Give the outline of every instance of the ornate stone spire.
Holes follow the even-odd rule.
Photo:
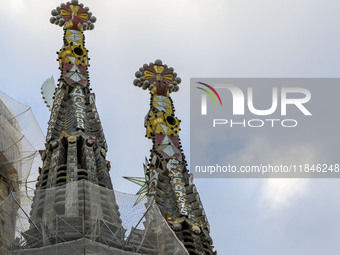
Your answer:
[[[173,103],[170,97],[170,93],[178,91],[181,80],[174,71],[174,69],[163,64],[161,60],[157,60],[153,63],[145,64],[135,74],[137,79],[133,82],[135,86],[141,87],[145,90],[149,88],[151,96],[150,109],[145,118],[146,137],[152,140],[153,144],[149,161],[145,171],[145,181],[148,188],[144,193],[149,196],[153,196],[167,222],[185,246],[189,253],[194,255],[217,254],[213,251],[212,240],[209,234],[209,224],[195,186],[193,183],[193,176],[188,171],[179,136],[180,126],[180,120],[175,116]],[[132,178],[132,181],[137,181]]]
[[[89,8],[85,7],[76,0],[71,1],[52,10],[51,22],[63,26],[64,35],[62,48],[58,53],[58,60],[61,73],[57,87],[54,87],[53,82],[45,83],[43,89],[45,102],[51,101],[51,113],[46,140],[46,149],[42,154],[43,166],[40,170],[31,215],[31,228],[26,232],[27,240],[29,247],[40,247],[56,243],[74,240],[88,236],[98,236],[97,241],[117,247],[121,247],[124,242],[124,232],[113,192],[104,192],[102,187],[112,190],[112,185],[109,174],[110,164],[106,159],[107,145],[95,103],[95,95],[89,87],[88,69],[89,64],[88,51],[85,47],[85,38],[82,30],[94,29],[95,17],[89,12]],[[97,223],[102,220],[105,221],[106,226]],[[54,192],[44,190],[56,188]],[[48,238],[40,238],[44,235],[48,235]],[[97,224],[98,228],[92,229]],[[55,93],[47,93],[51,90]]]

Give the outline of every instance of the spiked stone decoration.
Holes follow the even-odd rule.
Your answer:
[[[71,241],[86,237],[86,233],[92,232],[92,236],[98,236],[97,241],[116,247],[122,247],[124,243],[124,233],[113,191],[104,193],[102,187],[112,190],[112,185],[109,173],[109,163],[106,159],[107,145],[95,103],[95,94],[90,92],[87,67],[89,66],[88,52],[85,47],[83,30],[93,29],[96,19],[83,4],[79,4],[77,0],[73,0],[52,10],[51,22],[63,26],[64,34],[64,44],[58,55],[59,68],[61,72],[58,86],[54,89],[54,83],[51,79],[45,82],[42,89],[43,97],[51,111],[46,140],[46,149],[42,154],[43,166],[40,170],[31,212],[31,227],[25,234],[29,247],[41,247],[66,241]],[[100,227],[93,232],[93,227],[96,222],[105,220],[106,228]],[[54,238],[47,241],[41,237],[42,233],[47,233]],[[63,219],[63,226],[57,225],[56,217]],[[50,188],[56,188],[59,192],[43,192]]]
[[[189,173],[179,137],[180,125],[180,121],[174,114],[174,108],[170,93],[178,91],[181,80],[174,71],[174,69],[163,64],[161,60],[157,60],[153,63],[145,64],[135,73],[136,78],[133,83],[135,86],[142,87],[144,90],[149,89],[151,94],[150,109],[145,118],[146,137],[153,140],[153,147],[151,151],[150,160],[146,163],[144,183],[141,178],[126,178],[144,187],[138,193],[140,197],[137,202],[141,200],[142,196],[153,196],[160,209],[163,216],[191,255],[206,255],[218,254],[213,251],[212,240],[209,233],[209,224],[195,186],[193,183],[193,176]]]
[[[148,191],[148,186],[147,184],[149,180],[148,178],[147,171],[148,161],[146,157],[145,160],[145,164],[143,164],[144,172],[144,176],[146,177],[122,177],[142,187],[140,189],[137,193],[139,196],[136,201],[134,205],[134,206],[138,204],[140,202],[147,197]]]

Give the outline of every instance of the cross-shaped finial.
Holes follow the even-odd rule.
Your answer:
[[[50,22],[57,25],[61,26],[65,29],[71,29],[81,31],[94,29],[94,24],[96,20],[95,15],[94,17],[90,11],[89,13],[89,8],[84,6],[83,4],[78,2],[78,0],[73,0],[66,3],[67,4],[63,3],[55,9],[51,10],[52,17],[50,18]]]
[[[174,92],[178,92],[179,88],[178,84],[180,84],[181,80],[174,71],[173,67],[168,67],[167,65],[163,64],[161,60],[157,60],[153,63],[145,64],[135,74],[136,78],[133,83],[135,86],[142,87],[144,90],[149,89],[153,94],[162,95],[166,96],[169,93]]]

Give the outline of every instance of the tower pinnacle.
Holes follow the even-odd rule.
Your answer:
[[[195,186],[193,183],[193,176],[189,173],[182,148],[179,136],[180,126],[180,120],[176,117],[172,99],[170,97],[170,93],[178,91],[181,80],[174,71],[174,69],[163,64],[161,60],[157,60],[153,63],[145,64],[135,73],[136,78],[133,82],[135,86],[141,87],[145,90],[149,88],[151,96],[150,109],[145,118],[146,137],[152,140],[153,144],[149,161],[145,170],[145,180],[147,187],[146,195],[154,198],[164,218],[191,255],[210,255],[217,254],[213,251],[212,240],[209,233],[209,224]],[[128,178],[136,183],[136,179],[132,178]]]
[[[46,149],[42,154],[43,166],[40,170],[31,212],[31,227],[25,234],[29,248],[45,247],[49,245],[78,240],[82,238],[95,237],[97,242],[120,248],[124,245],[124,229],[121,221],[109,173],[110,165],[106,158],[106,153],[108,149],[95,103],[95,94],[90,91],[87,67],[89,66],[88,51],[85,47],[85,40],[83,31],[94,28],[95,18],[90,11],[76,0],[71,1],[52,10],[52,17],[50,21],[63,27],[64,32],[63,47],[57,54],[61,73],[57,87],[53,83],[44,87],[44,91],[54,91],[52,99],[53,103],[49,104],[51,112],[46,139]],[[115,239],[111,233],[115,233]]]

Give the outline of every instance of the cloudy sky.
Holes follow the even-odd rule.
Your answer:
[[[91,60],[90,74],[91,84],[97,98],[97,105],[109,147],[108,157],[112,166],[111,175],[115,189],[125,192],[135,193],[139,188],[124,180],[121,176],[143,176],[142,164],[152,145],[144,136],[143,119],[149,108],[149,96],[147,92],[133,86],[134,73],[142,65],[158,58],[174,68],[182,79],[179,92],[173,95],[177,115],[182,121],[181,137],[185,153],[189,156],[189,79],[193,77],[339,77],[340,63],[340,2],[335,0],[276,0],[175,0],[171,1],[155,0],[83,0],[84,4],[88,6],[97,19],[95,30],[86,32],[86,44]],[[196,184],[210,222],[212,235],[216,248],[221,255],[298,255],[302,254],[317,255],[338,255],[340,248],[340,179],[196,179]],[[1,90],[27,105],[31,106],[42,129],[46,133],[49,113],[41,98],[40,87],[43,81],[52,75],[58,80],[59,74],[56,52],[62,47],[62,29],[49,23],[50,11],[62,2],[55,0],[0,0],[0,27],[1,35],[0,78]]]

